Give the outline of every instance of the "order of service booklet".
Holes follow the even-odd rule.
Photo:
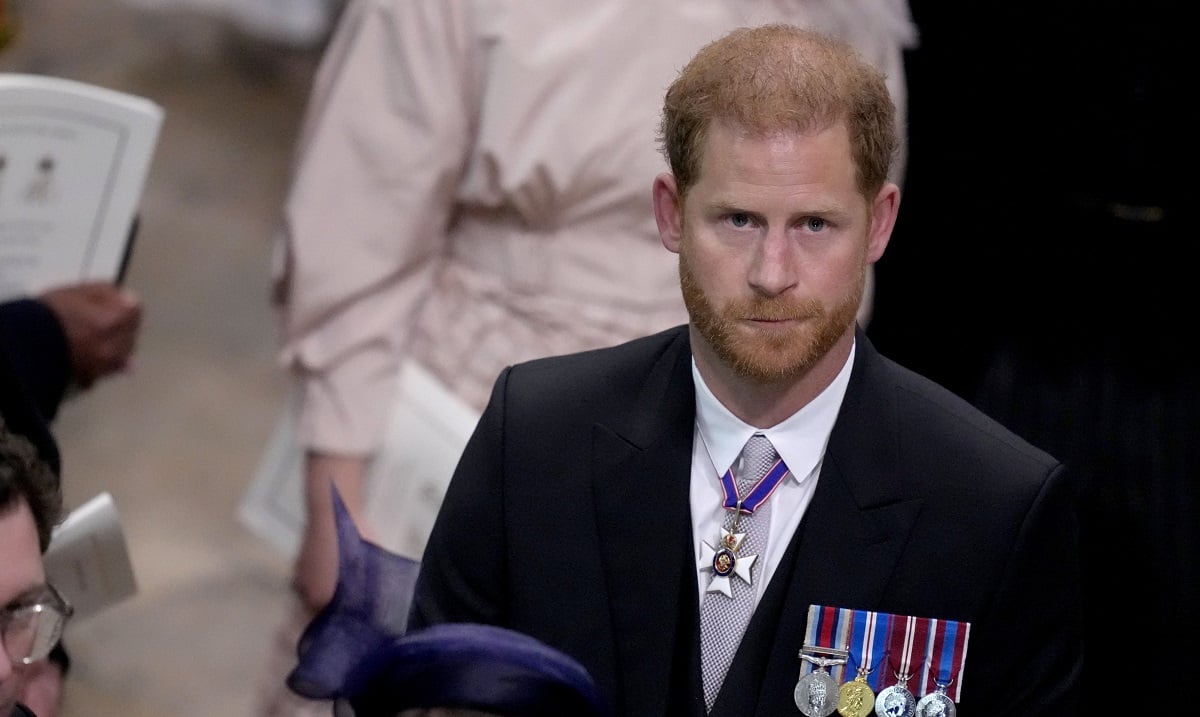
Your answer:
[[[0,300],[31,294],[55,286],[89,280],[119,281],[127,258],[134,223],[163,119],[163,109],[150,99],[68,79],[21,73],[0,73]]]
[[[134,595],[137,587],[122,526],[111,494],[104,491],[71,512],[55,529],[44,559],[48,580],[74,608],[75,619],[85,618]]]
[[[383,442],[367,469],[365,518],[373,529],[373,542],[396,554],[419,561],[448,484],[479,415],[415,360],[407,359],[399,366]],[[239,505],[238,514],[244,526],[278,550],[293,556],[299,548],[305,523],[303,451],[299,444],[297,421],[299,391],[294,388],[287,398],[261,461]]]

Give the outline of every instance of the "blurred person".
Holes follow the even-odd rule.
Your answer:
[[[61,403],[72,390],[91,388],[98,379],[128,369],[140,327],[142,310],[136,294],[114,282],[80,281],[46,289],[35,294],[0,300],[0,357],[15,382],[15,387],[47,423],[53,420]],[[18,27],[17,10],[0,0],[0,50],[4,49]],[[134,241],[138,224],[136,217],[129,233],[129,243]],[[46,458],[57,471],[57,450]]]
[[[965,715],[1074,715],[1080,664],[1078,558],[1072,484],[1064,466],[943,388],[883,357],[855,324],[868,267],[884,253],[900,205],[899,187],[887,178],[898,142],[893,104],[880,74],[839,41],[800,28],[773,25],[733,31],[699,51],[665,93],[661,138],[671,168],[652,183],[653,210],[664,247],[678,258],[678,275],[690,322],[614,347],[519,363],[504,369],[454,474],[421,561],[408,629],[453,622],[482,622],[520,631],[572,656],[588,670],[617,715],[791,715],[826,684],[803,671],[810,646],[842,650],[840,630],[817,628],[821,615],[902,616],[933,634],[953,622],[956,635],[921,642],[910,666],[925,697],[953,685]],[[842,661],[872,670],[888,654],[867,654],[856,636]]]
[[[130,5],[155,11],[187,10],[227,20],[240,32],[251,38],[275,45],[298,49],[311,49],[320,47],[327,39],[345,0],[124,0]]]
[[[12,432],[18,433],[36,446],[39,455],[57,476],[61,472],[61,458],[57,444],[51,432],[49,423],[33,398],[26,379],[27,373],[16,369],[12,363],[6,350],[0,350],[0,414]]]
[[[54,419],[62,402],[72,391],[90,389],[98,380],[129,369],[142,319],[141,302],[134,292],[120,285],[121,275],[115,281],[83,280],[46,288],[26,296],[6,297],[0,301],[0,354],[20,391],[46,423]],[[19,27],[16,10],[0,0],[0,51]],[[125,256],[117,273],[123,275],[138,231],[139,219],[135,215],[129,229]],[[48,459],[57,472],[58,455],[56,451]]]
[[[32,298],[17,299],[0,303],[0,412],[12,432],[35,444],[38,456],[55,476],[61,475],[61,455],[51,427],[61,405],[73,391],[91,387],[96,381],[128,367],[141,321],[140,301],[130,292],[107,283],[89,282],[50,290]],[[71,661],[60,643],[54,646],[49,658],[24,668],[24,702],[41,717],[57,717],[61,706],[64,679]]]
[[[89,281],[49,289],[35,296],[0,302],[0,347],[23,378],[41,413],[48,421],[53,420],[61,403],[72,389],[89,389],[100,379],[129,369],[142,320],[142,306],[135,293],[110,282]]]
[[[53,527],[61,516],[62,498],[57,475],[41,457],[32,442],[9,429],[4,419],[0,418],[0,715],[23,716],[53,714],[33,711],[21,701],[26,695],[42,696],[46,687],[45,670],[54,668],[45,660],[57,644],[71,608],[46,580],[42,556],[49,544]],[[50,679],[49,688],[57,687],[57,681]]]
[[[302,436],[308,451],[310,523],[297,568],[297,587],[311,609],[325,604],[333,588],[331,526],[327,489],[332,475],[357,518],[364,465],[379,440],[394,370],[404,356],[411,356],[478,411],[483,407],[496,370],[516,360],[598,346],[684,317],[672,263],[659,256],[640,172],[652,177],[662,163],[653,150],[654,98],[691,51],[720,32],[750,20],[787,20],[841,30],[863,41],[865,55],[887,69],[894,93],[902,93],[896,63],[903,40],[903,14],[888,13],[852,27],[844,9],[834,12],[796,2],[752,3],[711,0],[681,9],[648,1],[557,5],[377,0],[352,3],[319,71],[300,143],[294,183],[285,208],[286,262],[279,284],[284,332],[283,359],[303,385]],[[672,39],[670,44],[638,43],[641,36]]]
[[[319,68],[297,148],[292,186],[286,202],[277,292],[282,322],[282,359],[303,394],[298,420],[305,459],[306,523],[293,574],[300,605],[284,629],[281,645],[293,644],[299,627],[328,601],[334,585],[330,484],[335,482],[368,535],[376,530],[364,517],[364,474],[382,439],[398,368],[408,360],[422,367],[475,413],[482,410],[497,371],[519,360],[607,345],[685,320],[674,264],[660,250],[644,182],[665,167],[654,149],[655,110],[662,90],[695,49],[733,27],[776,20],[815,27],[848,39],[885,73],[899,107],[905,104],[901,49],[912,37],[903,0],[839,2],[704,0],[682,4],[660,0],[606,0],[591,3],[442,0],[353,0],[345,8]],[[414,508],[433,516],[445,483],[423,488],[429,499]],[[398,511],[395,521],[418,521]]]
[[[1191,228],[1187,209],[1199,182],[1190,168],[1200,164],[1200,110],[1193,101],[1194,34],[1184,6],[1177,3],[1067,0],[1003,3],[982,16],[961,5],[915,0],[911,3],[921,40],[905,59],[910,92],[910,145],[905,204],[889,253],[878,265],[876,313],[867,331],[881,350],[950,387],[1014,431],[1067,463],[1079,486],[1085,606],[1083,711],[1107,712],[1116,656],[1133,645],[1141,665],[1189,675],[1200,669],[1200,559],[1200,366],[1190,345]],[[1137,565],[1137,574],[1112,580],[1115,565]]]
[[[131,291],[106,282],[85,282],[44,291],[36,296],[0,302],[0,411],[12,431],[33,442],[40,457],[57,477],[62,471],[60,451],[51,428],[61,406],[74,392],[91,388],[98,381],[129,368],[143,316],[140,301]],[[56,717],[61,706],[63,682],[71,660],[63,647],[57,644],[48,659],[27,668],[25,701],[41,717]]]
[[[142,321],[142,304],[135,292],[110,281],[82,281],[46,289],[37,294],[0,301],[0,414],[12,432],[33,443],[38,456],[55,476],[55,486],[61,473],[61,455],[51,427],[63,402],[76,392],[90,389],[100,380],[130,369]],[[57,635],[47,658],[22,667],[21,700],[40,717],[57,717],[62,705],[63,683],[71,661]],[[0,1],[0,51],[9,43],[19,25],[11,4]],[[128,241],[133,242],[139,225],[135,217]]]

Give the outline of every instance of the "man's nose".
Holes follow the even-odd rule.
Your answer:
[[[778,296],[794,286],[797,280],[797,249],[784,230],[771,228],[766,231],[757,245],[748,280],[751,286],[758,292],[767,296]]]

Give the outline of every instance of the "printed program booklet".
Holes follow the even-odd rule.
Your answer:
[[[48,580],[74,608],[74,620],[82,619],[123,601],[137,592],[137,586],[123,530],[112,496],[105,491],[72,511],[55,529],[44,559]]]
[[[163,108],[149,99],[77,81],[47,76],[17,73],[0,73],[0,300],[36,293],[51,287],[88,280],[119,281],[128,258],[133,227],[163,119]]]
[[[418,362],[409,359],[402,362],[390,402],[389,417],[382,446],[367,468],[366,483],[367,507],[364,515],[374,533],[373,543],[399,555],[419,561],[451,476],[480,416]],[[303,453],[297,434],[298,391],[293,390],[287,398],[259,465],[237,509],[241,522],[257,536],[286,555],[294,555],[299,547],[305,522]]]

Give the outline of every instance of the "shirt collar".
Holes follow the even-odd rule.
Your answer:
[[[696,391],[696,420],[700,436],[718,473],[722,474],[735,460],[751,436],[759,432],[769,439],[788,467],[794,481],[798,483],[810,475],[821,460],[847,388],[855,353],[853,345],[845,363],[830,385],[811,401],[791,416],[770,428],[758,429],[742,421],[717,400],[705,383],[693,359],[692,370]]]

